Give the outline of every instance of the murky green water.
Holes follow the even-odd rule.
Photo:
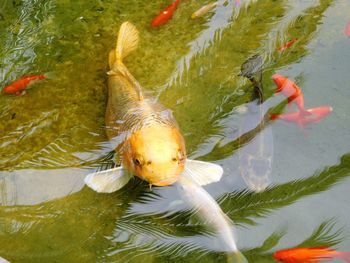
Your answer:
[[[237,8],[234,0],[197,20],[190,20],[191,13],[207,2],[203,1],[183,0],[170,23],[157,29],[150,28],[150,22],[157,13],[172,1],[66,0],[0,0],[0,89],[25,75],[53,72],[56,77],[33,84],[22,97],[0,95],[0,256],[12,262],[197,262],[227,262],[220,243],[199,224],[185,205],[178,202],[180,198],[175,186],[151,189],[137,178],[115,194],[97,194],[83,185],[84,176],[101,165],[110,148],[103,129],[106,103],[107,54],[114,47],[119,26],[127,20],[135,24],[141,33],[140,48],[126,59],[125,64],[143,86],[167,107],[172,109],[185,137],[189,157],[215,162],[223,166],[225,171],[222,181],[204,188],[220,202],[224,211],[236,224],[238,246],[250,262],[273,262],[271,254],[278,249],[300,245],[314,246],[329,245],[342,250],[350,250],[350,208],[349,204],[350,146],[349,97],[350,39],[343,33],[350,16],[350,3],[346,0],[242,1]],[[307,108],[330,104],[335,111],[319,123],[310,125],[302,132],[294,123],[267,122],[263,129],[270,129],[273,135],[266,143],[273,149],[272,173],[269,177],[270,187],[262,193],[250,192],[240,174],[240,150],[245,143],[252,142],[259,132],[251,132],[245,141],[238,139],[244,120],[241,106],[251,101],[252,87],[249,81],[238,75],[242,63],[257,52],[264,57],[263,81],[266,104],[271,111],[290,111],[282,96],[273,96],[275,85],[270,78],[275,72],[290,77],[302,88]],[[300,40],[281,54],[275,49],[294,37]]]

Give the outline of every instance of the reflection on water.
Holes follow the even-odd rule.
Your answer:
[[[19,170],[11,172],[2,172],[0,179],[0,187],[1,191],[0,200],[0,204],[3,206],[28,205],[34,205],[51,200],[63,197],[78,191],[82,189],[83,185],[83,181],[82,181],[86,174],[86,170],[82,169],[66,168],[68,169],[44,170],[37,170],[31,169],[23,170]]]
[[[0,95],[0,256],[12,262],[196,262],[226,262],[226,257],[210,229],[195,220],[195,213],[182,203],[175,186],[151,189],[137,178],[114,194],[96,194],[82,184],[85,175],[112,158],[112,154],[103,129],[106,103],[106,60],[108,52],[113,46],[120,23],[126,20],[133,21],[141,33],[140,48],[126,62],[130,70],[145,88],[157,94],[162,104],[172,110],[183,132],[190,158],[218,162],[226,171],[221,182],[204,187],[218,202],[224,213],[236,224],[238,247],[250,262],[271,262],[274,250],[295,246],[338,246],[346,250],[350,245],[348,237],[350,226],[346,215],[348,192],[337,193],[338,187],[349,183],[350,168],[349,149],[344,142],[349,141],[346,99],[350,95],[344,84],[350,81],[345,70],[349,68],[348,39],[343,33],[349,3],[345,1],[242,1],[238,7],[233,0],[215,9],[213,13],[195,20],[189,18],[206,1],[183,1],[170,23],[156,30],[150,28],[150,21],[164,5],[164,1],[79,1],[63,0],[47,1],[26,0],[22,1],[1,1],[0,6],[0,39],[3,44],[0,48],[0,89],[25,75],[55,71],[56,78],[36,83],[22,97]],[[308,128],[309,137],[303,140],[297,130],[268,121],[265,116],[282,111],[287,104],[272,96],[274,91],[271,75],[278,71],[295,79],[303,78],[303,92],[309,106],[319,105],[323,95],[328,97],[335,113],[318,125]],[[264,191],[257,193],[249,191],[239,175],[240,163],[243,174],[250,169],[243,167],[245,153],[253,153],[261,159],[249,159],[253,173],[261,168],[262,156],[272,156],[272,150],[273,146],[272,184]],[[238,76],[242,63],[258,52],[264,60],[263,82],[265,102],[261,105],[251,101],[252,86],[249,80]],[[299,41],[281,53],[277,48],[295,37]],[[293,232],[289,223],[305,217],[305,224]],[[246,115],[237,110],[243,105],[249,105]],[[277,222],[272,219],[280,211],[284,212]]]
[[[239,169],[241,175],[250,189],[257,192],[263,191],[270,183],[272,170],[273,152],[273,137],[272,128],[264,124],[266,109],[264,109],[264,104],[259,104],[255,101],[247,105],[247,111],[242,118],[241,129],[244,131],[238,139],[242,142],[238,151],[239,159]],[[254,136],[249,142],[245,142],[244,138],[246,133],[255,129],[256,129]],[[246,127],[251,127],[250,129]]]
[[[263,61],[261,55],[254,55],[242,64],[240,75],[249,79],[253,86],[253,97],[254,101],[246,105],[246,111],[242,118],[244,118],[240,125],[240,134],[239,141],[242,142],[238,151],[239,159],[239,167],[240,173],[247,185],[249,189],[256,192],[260,192],[266,189],[270,182],[270,178],[272,170],[273,148],[273,137],[272,130],[270,126],[265,125],[266,105],[264,104],[265,100],[264,90],[262,82],[262,73]],[[250,142],[244,142],[245,133],[250,132],[256,128],[258,131]]]
[[[216,247],[215,239],[206,237],[211,233],[199,225],[192,222],[193,211],[181,210],[175,213],[170,211],[164,213],[143,211],[138,213],[132,209],[131,205],[157,202],[168,197],[159,191],[150,192],[146,185],[138,181],[133,181],[120,191],[113,194],[100,195],[86,188],[79,192],[57,200],[36,205],[6,206],[1,208],[1,221],[2,231],[0,237],[4,244],[0,252],[9,259],[21,259],[25,258],[33,261],[48,258],[52,259],[71,260],[75,258],[82,260],[102,260],[106,257],[110,260],[126,259],[133,254],[138,261],[144,252],[155,258],[188,256],[193,259],[195,255],[203,253],[203,249],[200,245]],[[350,174],[349,155],[343,157],[340,164],[326,169],[319,174],[301,181],[296,181],[277,186],[262,193],[236,192],[222,197],[220,203],[223,210],[235,223],[254,224],[253,218],[265,217],[275,209],[286,206],[306,196],[324,191]],[[323,230],[318,232],[309,240],[308,245],[333,245],[333,241],[338,239],[341,231],[335,232]],[[175,191],[171,193],[172,199],[178,199],[175,188],[171,187]],[[258,249],[254,254],[263,258],[265,253],[260,254]],[[10,237],[14,241],[10,243],[4,241]],[[109,250],[111,254],[106,255],[101,252]],[[48,233],[55,238],[47,238]],[[316,237],[323,235],[329,238]]]

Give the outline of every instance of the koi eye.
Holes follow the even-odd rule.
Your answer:
[[[182,151],[180,150],[179,149],[177,156],[178,161],[180,162],[184,161],[185,157]]]
[[[172,161],[176,162],[177,160],[178,159],[174,157],[173,159],[172,157]]]
[[[141,164],[141,161],[137,158],[134,159],[134,164],[138,166],[142,165]]]

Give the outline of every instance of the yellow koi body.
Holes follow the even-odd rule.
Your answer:
[[[107,129],[106,128],[108,138],[113,141],[116,138],[120,138],[115,148],[121,160],[123,167],[129,172],[148,182],[153,185],[162,186],[170,185],[176,181],[184,169],[186,154],[184,139],[170,110],[163,107],[162,105],[151,98],[146,97],[143,93],[140,85],[127,69],[122,60],[128,53],[137,48],[139,36],[137,30],[130,22],[124,22],[120,29],[116,49],[111,51],[109,59],[110,68],[108,82],[108,101],[105,118]]]
[[[106,132],[108,137],[116,151],[118,160],[116,160],[121,166],[88,174],[84,180],[87,186],[100,193],[112,193],[124,187],[134,175],[146,181],[151,185],[166,186],[174,183],[181,177],[189,177],[200,185],[204,185],[221,180],[223,169],[219,165],[203,161],[187,159],[184,139],[173,116],[171,111],[167,109],[150,97],[145,96],[140,85],[122,62],[123,58],[136,48],[138,44],[139,36],[137,29],[129,22],[124,22],[120,28],[116,48],[110,52],[109,59],[110,70],[108,74],[108,102],[105,116]]]

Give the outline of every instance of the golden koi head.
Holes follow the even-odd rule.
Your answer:
[[[183,172],[186,156],[184,140],[178,129],[174,127],[173,127],[156,124],[153,125],[145,126],[131,135],[124,144],[123,149],[123,165],[131,172],[152,185],[161,186],[166,186],[175,183],[178,179],[179,175]]]

